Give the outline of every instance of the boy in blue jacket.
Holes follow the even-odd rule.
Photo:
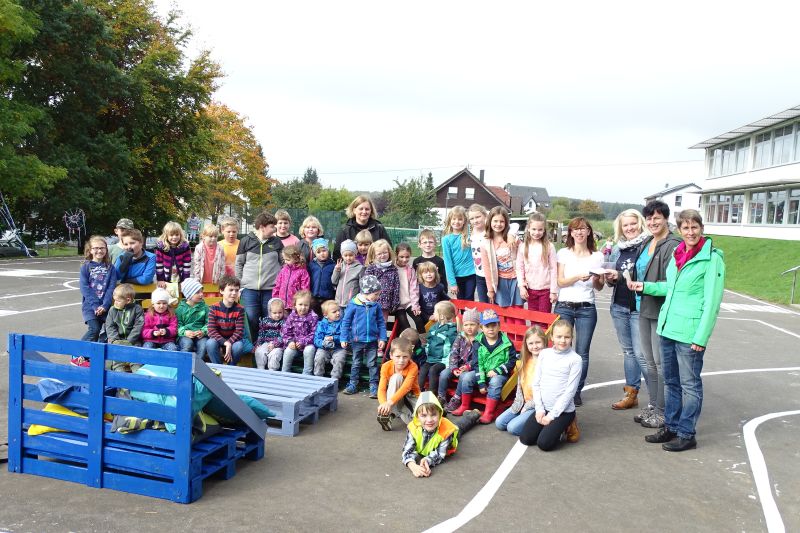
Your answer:
[[[118,274],[118,281],[121,283],[129,283],[141,285],[147,285],[153,283],[156,267],[156,261],[155,254],[144,249],[144,238],[141,232],[135,229],[122,231],[121,241],[125,250],[117,259],[114,264]]]
[[[360,279],[360,293],[351,300],[346,308],[342,323],[340,339],[342,348],[347,348],[348,344],[352,344],[353,361],[350,380],[344,391],[345,394],[351,395],[356,393],[359,377],[362,356],[366,355],[369,371],[370,391],[369,398],[378,398],[379,370],[377,360],[377,352],[384,349],[387,338],[386,327],[382,310],[378,302],[382,286],[376,276],[366,275]]]
[[[325,368],[328,363],[332,364],[331,377],[338,381],[342,376],[347,351],[341,347],[341,310],[335,300],[327,300],[320,306],[324,317],[317,325],[314,338],[314,344],[317,349],[314,358],[314,376],[324,376]]]
[[[326,315],[322,310],[321,303],[335,298],[336,289],[331,280],[335,265],[330,256],[328,240],[320,237],[312,241],[312,251],[314,258],[308,265],[308,270],[310,278],[310,290],[314,299],[312,309],[320,316]]]

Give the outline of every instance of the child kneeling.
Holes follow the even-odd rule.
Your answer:
[[[552,329],[553,347],[541,351],[534,374],[533,384],[535,407],[535,416],[528,419],[522,429],[520,436],[520,442],[525,445],[537,445],[542,451],[550,451],[560,442],[562,435],[566,433],[566,439],[570,442],[576,442],[579,434],[575,418],[575,406],[573,398],[577,390],[582,368],[582,358],[572,349],[573,327],[564,319],[556,321]]]
[[[432,472],[432,468],[440,464],[444,459],[457,451],[459,437],[461,437],[478,422],[480,411],[474,410],[465,412],[457,424],[443,417],[443,410],[434,393],[426,390],[419,398],[415,407],[413,419],[407,424],[408,432],[403,449],[402,459],[405,466],[409,468],[415,477],[429,477]]]
[[[410,341],[402,337],[399,337],[392,342],[390,349],[391,359],[381,366],[380,379],[378,390],[379,405],[377,409],[377,419],[383,429],[387,431],[392,430],[392,421],[399,416],[406,425],[413,419],[413,410],[420,393],[420,389],[417,382],[418,372],[418,367],[412,360],[414,346]]]

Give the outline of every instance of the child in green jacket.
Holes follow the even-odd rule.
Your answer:
[[[201,359],[205,354],[205,348],[208,337],[207,327],[208,319],[208,307],[203,298],[202,285],[195,278],[187,278],[181,284],[181,290],[184,296],[177,309],[176,313],[178,320],[178,340],[180,350],[186,352],[195,352]]]

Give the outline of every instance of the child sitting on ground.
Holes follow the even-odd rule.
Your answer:
[[[178,322],[177,317],[169,306],[170,295],[164,288],[157,288],[152,294],[150,307],[144,314],[144,323],[142,332],[143,348],[162,349],[170,351],[178,351],[176,342],[177,338]]]
[[[415,477],[429,477],[432,472],[432,468],[440,464],[448,456],[453,454],[457,451],[458,441],[468,430],[475,426],[480,415],[478,410],[466,411],[458,422],[454,423],[443,417],[443,410],[435,395],[429,391],[425,391],[417,400],[412,421],[407,424],[408,431],[402,454],[403,463]]]
[[[552,335],[553,347],[541,350],[534,374],[533,381],[535,408],[535,416],[528,418],[520,433],[520,443],[529,446],[535,444],[543,451],[550,451],[560,442],[562,434],[566,433],[568,442],[576,442],[580,436],[575,419],[575,405],[573,399],[579,383],[582,367],[582,358],[572,349],[573,327],[567,320],[560,319],[552,326]]]
[[[356,260],[362,265],[366,265],[366,262],[369,249],[373,242],[373,238],[369,230],[365,229],[357,233],[355,237],[357,248]]]
[[[433,317],[437,322],[430,329],[427,336],[426,353],[426,360],[420,368],[419,377],[419,388],[423,390],[426,379],[428,383],[428,390],[438,394],[439,388],[439,375],[446,367],[449,362],[451,348],[458,334],[455,318],[457,311],[454,305],[447,300],[436,304]],[[447,403],[443,395],[439,395],[438,399],[440,403]]]
[[[364,270],[364,266],[356,260],[357,245],[351,240],[346,240],[341,243],[340,248],[341,257],[337,262],[331,275],[331,281],[336,287],[335,300],[343,312],[352,298],[358,294],[359,288],[359,280]]]
[[[313,297],[312,310],[320,316],[323,314],[321,308],[322,303],[335,297],[335,288],[332,282],[332,276],[334,271],[335,265],[333,261],[330,257],[329,245],[327,239],[321,238],[317,238],[312,243],[314,258],[308,265],[308,270],[310,278],[310,289]]]
[[[313,342],[318,320],[317,316],[311,309],[312,296],[309,290],[300,290],[294,294],[293,309],[284,322],[281,332],[285,345],[281,371],[290,372],[294,358],[298,353],[303,352],[303,374],[312,375],[316,350]]]
[[[420,389],[417,383],[418,370],[417,366],[411,359],[413,347],[412,343],[405,339],[399,337],[392,342],[390,349],[391,359],[381,366],[378,396],[377,420],[385,431],[392,431],[392,421],[399,416],[405,425],[413,419],[413,410],[420,393]]]
[[[412,343],[413,347],[412,361],[419,367],[426,362],[425,348],[422,344],[419,333],[414,328],[409,328],[400,333],[399,338],[403,338]]]
[[[268,301],[269,315],[260,319],[255,351],[255,359],[257,368],[261,369],[280,370],[283,356],[283,350],[284,344],[282,334],[282,330],[285,319],[285,309],[283,301],[279,298],[273,298]]]
[[[451,377],[459,378],[455,393],[445,408],[449,413],[457,410],[461,404],[461,390],[462,380],[474,380],[474,369],[470,364],[473,343],[480,327],[480,314],[477,309],[464,309],[462,317],[462,330],[451,347],[449,364],[440,375],[438,396],[445,397],[447,388]]]
[[[318,322],[314,338],[314,344],[316,348],[316,353],[314,357],[314,376],[324,376],[326,364],[332,364],[330,376],[338,381],[342,376],[347,351],[341,347],[341,309],[334,300],[328,300],[322,303],[321,308],[324,318]]]
[[[192,277],[182,281],[181,288],[184,298],[179,304],[176,312],[178,323],[178,341],[180,350],[184,352],[195,352],[201,359],[205,356],[208,337],[208,315],[209,309],[203,298],[202,287],[201,283]]]
[[[284,264],[277,276],[274,287],[271,296],[281,298],[285,306],[289,310],[293,309],[293,305],[295,293],[299,291],[308,291],[310,287],[310,277],[304,260],[297,246],[291,245],[283,248],[282,253]]]
[[[540,326],[532,326],[525,333],[523,341],[521,356],[521,366],[518,373],[516,395],[513,404],[496,419],[496,425],[499,430],[503,431],[507,430],[512,435],[519,436],[526,421],[535,413],[534,392],[532,385],[537,362],[541,351],[548,345],[546,335]]]
[[[113,292],[113,306],[109,309],[106,321],[106,331],[109,344],[115,344],[133,346],[139,346],[141,342],[141,335],[144,324],[144,316],[143,311],[139,304],[134,301],[135,291],[130,284],[124,283],[117,286]],[[131,364],[126,362],[106,360],[106,368],[115,371],[129,371],[134,372],[143,365],[137,363]]]
[[[472,365],[477,370],[472,380],[465,380],[461,385],[462,404],[460,408],[452,413],[458,416],[469,408],[471,403],[473,387],[477,381],[481,394],[487,394],[485,410],[479,421],[483,424],[489,424],[495,419],[497,407],[500,401],[503,386],[514,369],[517,358],[517,352],[513,345],[506,335],[500,331],[500,319],[494,310],[488,309],[481,314],[481,326],[482,332],[478,334],[473,344],[471,360],[477,362]]]
[[[351,395],[356,393],[359,379],[362,357],[366,356],[369,371],[370,391],[370,398],[378,398],[378,373],[377,352],[385,347],[387,337],[385,323],[382,311],[378,302],[382,288],[376,276],[366,275],[360,279],[360,293],[351,300],[344,313],[340,339],[342,348],[347,348],[348,344],[352,344],[351,350],[353,355],[350,380],[343,393]]]
[[[212,306],[209,310],[209,316],[207,329],[209,338],[206,344],[206,351],[212,363],[220,364],[222,363],[236,365],[244,352],[245,309],[238,302],[240,283],[239,279],[235,277],[223,276],[220,280],[219,285],[222,301]]]

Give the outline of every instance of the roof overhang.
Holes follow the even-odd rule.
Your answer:
[[[755,184],[753,183],[734,186],[723,187],[704,189],[700,191],[703,195],[713,193],[735,193],[753,190],[757,191],[778,186],[786,187],[787,186],[796,186],[800,189],[800,181],[796,180],[785,180],[781,181],[775,181]]]
[[[751,134],[761,129],[767,128],[778,124],[784,121],[789,120],[800,116],[800,106],[795,106],[779,113],[735,129],[702,142],[691,146],[690,149],[703,149],[712,147],[742,136]]]

